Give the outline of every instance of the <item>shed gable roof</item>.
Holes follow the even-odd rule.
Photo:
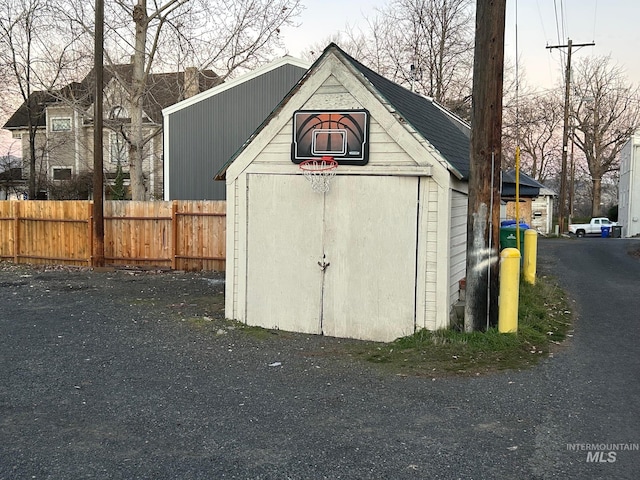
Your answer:
[[[359,62],[340,49],[337,45],[331,44],[327,49],[335,48],[357,70],[368,80],[371,84],[421,136],[438,150],[452,167],[459,172],[462,178],[468,178],[470,157],[470,127],[463,121],[430,98],[415,93],[385,78]]]
[[[535,197],[541,195],[554,195],[552,191],[528,175],[522,172],[519,172],[519,185],[520,195],[524,197]],[[502,197],[511,197],[515,196],[516,184],[516,174],[515,170],[509,170],[502,173]]]
[[[422,138],[436,149],[459,178],[467,179],[469,174],[470,134],[470,128],[466,123],[431,99],[412,92],[401,86],[383,77],[354,59],[332,42],[287,96],[243,146],[223,167],[216,175],[215,179],[223,179],[227,169],[246,147],[294,95],[308,79],[319,67],[324,58],[332,54],[340,58],[342,62],[351,65],[354,71],[360,75],[360,81],[366,83],[400,115]]]

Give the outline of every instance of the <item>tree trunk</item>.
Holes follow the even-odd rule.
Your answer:
[[[601,206],[601,195],[602,193],[601,178],[594,177],[592,180],[593,191],[592,212],[592,217],[597,217],[602,215]]]
[[[148,23],[146,0],[139,0],[133,11],[133,19],[136,25],[135,42],[135,49],[133,57],[132,76],[132,90],[130,98],[131,108],[131,130],[129,138],[129,145],[130,178],[133,201],[146,201],[146,190],[143,171],[144,148],[143,123],[143,102],[145,87],[145,70],[146,42]]]
[[[29,124],[29,166],[30,170],[29,179],[29,184],[28,199],[33,200],[37,199],[36,176],[37,176],[36,165],[36,129]]]

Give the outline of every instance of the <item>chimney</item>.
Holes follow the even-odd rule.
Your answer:
[[[186,67],[184,74],[184,99],[189,98],[199,93],[200,93],[199,84],[199,73],[197,67]]]

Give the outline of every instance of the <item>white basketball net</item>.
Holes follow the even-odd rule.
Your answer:
[[[331,180],[335,175],[338,164],[334,159],[319,159],[317,160],[309,160],[302,162],[299,166],[307,180],[311,183],[311,187],[314,192],[321,193],[325,193],[329,191]]]

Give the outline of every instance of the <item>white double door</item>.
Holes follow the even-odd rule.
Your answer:
[[[247,186],[247,272],[246,319],[249,324],[291,331],[379,341],[388,341],[414,332],[416,312],[416,267],[418,200],[419,179],[415,177],[370,176],[337,176],[333,178],[330,191],[326,195],[313,192],[304,177],[297,175],[277,175],[249,174]]]

